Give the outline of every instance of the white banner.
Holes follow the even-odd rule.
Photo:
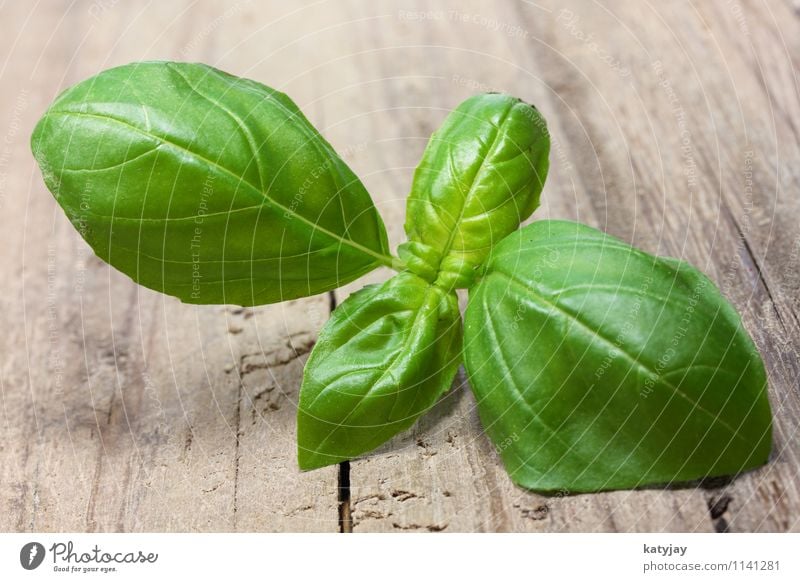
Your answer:
[[[0,581],[69,580],[117,581],[136,580],[230,580],[232,575],[267,580],[371,581],[456,580],[549,580],[574,579],[599,580],[800,580],[798,553],[800,534],[366,534],[346,535],[312,534],[0,534]]]

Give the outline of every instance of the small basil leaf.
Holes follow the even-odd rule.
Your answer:
[[[468,287],[477,267],[484,261],[492,246],[517,228],[536,209],[548,169],[549,135],[545,121],[536,108],[508,95],[500,94],[482,94],[467,99],[446,118],[441,128],[433,134],[416,171],[407,205],[406,230],[410,243],[401,246],[401,255],[413,270],[415,262],[428,265],[414,271],[424,277],[431,272],[438,273],[439,284],[446,288]]]
[[[201,64],[145,62],[110,69],[67,90],[49,108],[33,132],[32,148],[48,186],[72,222],[100,257],[143,285],[193,303],[263,304],[320,293],[338,287],[389,261],[384,226],[364,186],[286,95],[253,81],[238,78]]]
[[[766,462],[771,448],[771,414],[766,392],[767,381],[762,360],[736,312],[707,277],[684,262],[652,256],[591,228],[573,222],[539,221],[511,235],[493,250],[481,282],[470,293],[465,326],[465,364],[479,404],[480,417],[515,483],[537,491],[587,492],[665,483],[738,473]]]
[[[412,425],[421,414],[430,408],[450,386],[459,365],[462,333],[461,319],[455,294],[446,292],[405,271],[381,285],[370,285],[352,295],[336,309],[324,327],[305,367],[298,413],[298,458],[300,467],[305,470],[321,467],[355,457],[371,450]]]

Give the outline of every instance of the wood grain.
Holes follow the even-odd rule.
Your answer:
[[[481,2],[249,2],[207,2],[94,2],[3,3],[0,16],[11,32],[0,36],[0,207],[0,299],[5,333],[1,335],[0,531],[800,531],[800,196],[800,83],[800,18],[789,2],[757,0],[717,3],[683,1],[590,3],[577,0]],[[294,416],[303,363],[332,307],[328,295],[253,309],[187,306],[134,285],[94,257],[47,194],[28,150],[28,135],[45,106],[66,86],[114,64],[157,58],[203,61],[287,91],[363,179],[385,219],[393,247],[403,240],[404,208],[412,173],[430,134],[461,99],[478,91],[503,90],[536,104],[548,120],[553,140],[550,176],[536,217],[579,219],[655,253],[683,257],[709,274],[740,311],[766,362],[775,421],[775,449],[770,465],[737,478],[680,488],[544,497],[513,487],[482,430],[464,374],[428,416],[375,453],[341,466],[301,474],[295,465]],[[334,294],[337,302],[368,281],[382,281],[391,274],[383,268]]]

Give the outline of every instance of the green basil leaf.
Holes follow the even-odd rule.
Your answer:
[[[476,269],[485,259],[493,245],[515,230],[536,209],[548,169],[549,135],[545,121],[536,108],[508,95],[500,94],[482,94],[467,99],[447,117],[440,129],[433,134],[416,171],[407,205],[406,231],[410,242],[401,246],[400,253],[412,270],[427,278],[438,276],[439,284],[446,288],[468,287]]]
[[[384,226],[369,196],[359,180],[286,95],[255,82],[229,75],[205,65],[167,62],[141,62],[107,70],[67,90],[49,107],[33,133],[32,148],[47,185],[67,215],[99,256],[137,282],[190,303],[262,304],[315,294],[333,289],[366,273],[378,265],[390,263]]]
[[[371,450],[412,425],[450,387],[460,362],[462,327],[456,296],[428,283],[412,273],[403,272],[381,285],[370,285],[352,295],[336,309],[324,327],[305,367],[298,412],[298,458],[301,469],[313,469],[355,457]]]
[[[478,401],[480,417],[515,483],[537,491],[586,492],[683,481],[742,472],[766,462],[771,448],[771,414],[766,392],[767,380],[762,360],[736,312],[707,277],[683,261],[652,256],[594,229],[573,222],[539,221],[509,236],[493,250],[480,283],[470,293],[465,326],[465,364]]]

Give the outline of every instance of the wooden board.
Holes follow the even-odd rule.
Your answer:
[[[0,338],[0,531],[800,531],[800,292],[800,83],[800,18],[790,2],[747,0],[727,3],[532,1],[481,2],[242,2],[92,2],[4,3],[0,7],[5,32],[0,40],[0,262],[0,299],[5,333]],[[510,92],[538,105],[553,135],[552,170],[536,216],[578,219],[654,252],[685,258],[709,274],[739,309],[767,364],[775,423],[775,451],[770,465],[729,482],[701,483],[697,487],[542,497],[512,486],[483,432],[463,373],[450,392],[417,426],[363,459],[302,474],[295,464],[294,416],[303,363],[332,304],[328,295],[252,309],[189,306],[140,288],[93,257],[46,192],[28,149],[28,135],[41,112],[61,89],[104,68],[138,59],[196,59],[286,90],[365,181],[385,219],[393,246],[402,241],[405,198],[424,144],[449,110],[470,94],[488,89]],[[337,302],[365,283],[390,276],[384,268],[334,294]]]

